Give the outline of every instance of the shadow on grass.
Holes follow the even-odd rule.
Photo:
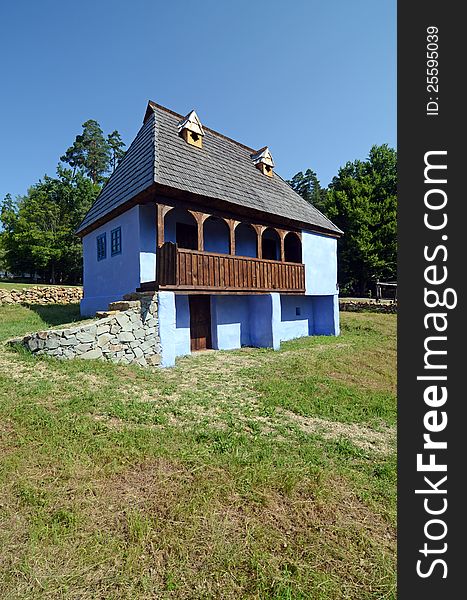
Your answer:
[[[79,303],[71,303],[69,304],[54,304],[48,305],[32,304],[28,305],[28,308],[33,311],[49,326],[56,326],[82,320],[82,318],[80,314]]]

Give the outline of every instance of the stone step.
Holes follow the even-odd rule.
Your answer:
[[[140,306],[140,302],[137,300],[122,300],[124,301],[119,301],[113,302],[109,304],[108,311],[123,311],[128,310],[133,308],[137,308]]]
[[[96,312],[96,317],[100,319],[101,319],[113,316],[119,313],[121,311],[119,310],[110,310],[106,311],[100,311]]]

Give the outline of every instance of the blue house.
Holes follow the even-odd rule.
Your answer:
[[[244,346],[279,347],[281,341],[308,335],[339,335],[337,272],[337,240],[342,233],[332,222],[295,192],[274,170],[274,163],[268,147],[255,150],[204,126],[194,111],[185,117],[149,101],[141,129],[76,232],[82,237],[84,264],[84,295],[81,305],[81,313],[89,317],[130,292],[152,292],[157,296],[161,337],[165,365],[173,364],[176,357],[201,349],[234,349]]]

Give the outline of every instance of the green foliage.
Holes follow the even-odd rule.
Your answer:
[[[340,228],[344,231],[344,236],[339,242],[339,283],[348,291],[362,295],[366,294],[370,283],[377,279],[390,280],[396,278],[397,228],[397,152],[384,143],[380,146],[373,146],[366,161],[349,162],[341,168],[329,187],[327,203],[327,215]]]
[[[72,168],[74,173],[80,171],[91,179],[92,182],[101,184],[106,182],[106,173],[115,170],[118,160],[123,157],[124,153],[123,148],[125,144],[122,141],[119,132],[115,130],[105,138],[102,130],[98,122],[91,119],[82,124],[83,132],[76,137],[74,142],[60,159],[61,161],[69,164]]]
[[[116,130],[115,130],[107,136],[107,143],[109,147],[110,151],[110,167],[112,172],[115,171],[119,161],[122,159],[125,154],[124,147],[125,145],[121,138],[120,133]]]
[[[74,233],[77,227],[99,192],[101,188],[78,171],[74,175],[71,170],[58,166],[56,179],[47,176],[29,189],[26,195],[15,200],[8,194],[1,208],[0,216],[4,229],[2,233],[2,246],[5,254],[4,259],[9,269],[14,272],[23,272],[36,273],[52,282],[77,282],[81,276],[81,243]]]
[[[291,187],[308,202],[313,205],[319,210],[323,212],[326,210],[326,204],[327,190],[322,188],[315,172],[310,169],[307,169],[304,175],[301,171],[295,174],[288,182]]]
[[[71,167],[58,166],[56,178],[48,176],[31,187],[26,195],[15,200],[8,193],[1,206],[0,219],[4,229],[0,234],[0,268],[14,272],[35,274],[52,283],[73,283],[82,280],[82,250],[81,243],[74,233],[106,181],[108,172],[114,172],[119,160],[125,155],[124,144],[118,131],[114,130],[106,139],[98,122],[94,120],[88,120],[82,125],[83,130],[60,159]]]

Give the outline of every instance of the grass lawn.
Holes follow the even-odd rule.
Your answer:
[[[0,347],[0,598],[159,599],[395,599],[396,501],[395,423],[396,419],[396,315],[365,313],[341,313],[342,334],[339,338],[315,337],[284,343],[280,352],[258,349],[202,353],[178,360],[175,369],[152,370],[92,361],[60,361],[37,357]],[[42,311],[12,305],[0,307],[0,339],[79,318],[77,307],[43,307]]]

